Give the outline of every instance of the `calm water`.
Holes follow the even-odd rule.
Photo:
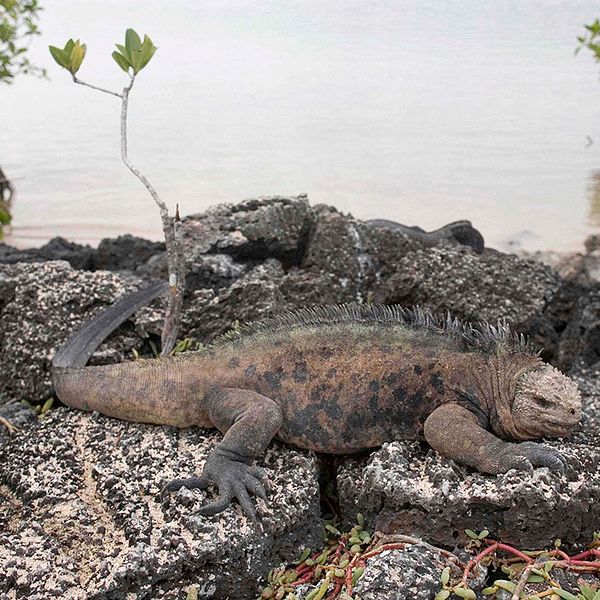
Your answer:
[[[432,229],[457,218],[470,218],[494,247],[516,237],[529,248],[577,248],[587,233],[600,226],[600,70],[587,55],[572,54],[583,24],[600,16],[599,2],[568,0],[528,0],[384,1],[375,2],[341,1],[146,0],[142,2],[107,0],[45,0],[41,26],[45,34],[31,46],[32,58],[49,67],[51,82],[22,77],[11,87],[0,87],[0,163],[18,187],[13,244],[32,245],[54,235],[94,242],[104,236],[127,232],[156,237],[161,233],[158,215],[142,187],[121,165],[119,155],[119,100],[72,84],[47,55],[47,44],[61,45],[69,36],[80,37],[88,44],[88,56],[79,76],[87,81],[119,90],[126,78],[109,56],[128,25],[150,35],[160,50],[136,84],[131,98],[130,157],[147,173],[170,206],[178,202],[183,213],[196,212],[221,201],[233,202],[257,195],[308,193],[312,203],[330,203],[361,218],[383,217]]]

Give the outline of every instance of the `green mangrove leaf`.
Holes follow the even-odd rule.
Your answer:
[[[153,44],[150,38],[145,34],[144,39],[141,48],[141,52],[139,66],[139,70],[142,70],[150,61],[157,49]]]
[[[49,50],[56,63],[63,68],[67,68],[69,59],[61,48],[49,45]]]
[[[141,48],[141,40],[138,34],[132,28],[127,28],[125,36],[125,46],[130,54],[131,55],[132,51],[139,51]]]
[[[131,58],[127,49],[125,46],[119,44],[115,44],[115,45],[121,54],[130,62],[130,58]]]
[[[127,58],[120,54],[116,51],[113,51],[112,56],[115,61],[124,72],[128,73],[129,71],[130,66],[131,66]]]
[[[71,53],[76,43],[72,40],[74,39],[69,39],[65,45],[64,50],[63,50],[68,59],[69,58],[70,58]]]
[[[74,75],[80,68],[85,56],[86,52],[86,44],[81,44],[78,39],[74,44],[71,50],[70,55],[68,70]]]

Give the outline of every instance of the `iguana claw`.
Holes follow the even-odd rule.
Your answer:
[[[193,513],[205,516],[212,516],[226,509],[233,499],[236,498],[245,514],[254,521],[256,521],[256,513],[250,497],[250,493],[266,500],[266,493],[261,480],[265,480],[266,474],[262,468],[248,465],[243,462],[232,460],[214,453],[208,457],[201,476],[187,479],[177,479],[170,482],[164,487],[165,491],[177,491],[180,487],[206,489],[210,483],[215,483],[219,490],[217,498],[212,502],[202,507]]]
[[[0,425],[2,425],[8,430],[9,434],[13,434],[19,430],[9,421],[3,417],[0,416]]]
[[[506,453],[506,470],[512,469],[523,470],[530,470],[536,467],[546,467],[554,471],[564,472],[568,463],[561,453],[554,449],[534,442],[525,442],[511,445],[509,452]]]

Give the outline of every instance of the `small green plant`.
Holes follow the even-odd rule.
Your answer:
[[[189,337],[180,340],[176,343],[171,353],[172,355],[176,355],[181,353],[190,352],[195,352],[204,349],[204,345],[200,342],[194,339]]]
[[[600,20],[596,19],[592,24],[584,25],[586,32],[576,38],[580,45],[576,48],[575,53],[579,53],[583,48],[587,48],[592,54],[596,62],[600,62]]]
[[[342,533],[333,522],[325,523],[325,544],[323,549],[313,551],[309,548],[304,549],[295,564],[273,569],[268,576],[267,585],[261,592],[260,599],[297,600],[296,588],[304,584],[310,584],[314,588],[306,595],[305,600],[335,600],[352,600],[354,588],[363,574],[367,560],[387,550],[404,549],[408,544],[417,543],[417,539],[406,536],[387,536],[376,533],[372,534],[366,529],[364,516],[360,512],[357,516],[357,522],[349,532]]]
[[[120,98],[121,102],[121,158],[126,167],[145,187],[159,209],[165,238],[169,281],[171,290],[169,306],[162,333],[162,340],[161,356],[168,356],[176,343],[185,284],[185,264],[183,254],[179,213],[177,208],[174,217],[170,216],[166,206],[148,179],[130,161],[127,150],[127,123],[129,95],[140,72],[147,66],[157,50],[149,36],[144,34],[143,41],[136,31],[130,28],[126,30],[124,45],[116,44],[117,50],[112,53],[112,58],[129,77],[129,82],[120,93],[89,84],[79,79],[77,75],[84,61],[87,50],[86,45],[79,40],[69,39],[63,47],[49,46],[50,53],[58,65],[70,73],[74,83]]]
[[[578,583],[579,590],[576,594],[564,589],[552,573],[560,569],[583,573],[600,573],[600,540],[598,534],[594,534],[593,539],[587,550],[571,556],[560,549],[561,541],[557,538],[552,549],[536,551],[522,551],[508,544],[489,539],[489,532],[485,530],[478,534],[468,528],[465,533],[470,540],[466,550],[476,554],[467,564],[461,566],[461,572],[453,577],[449,566],[442,570],[440,578],[441,590],[435,595],[435,600],[446,600],[451,597],[474,600],[477,596],[474,590],[470,588],[469,581],[472,573],[480,565],[502,571],[507,578],[496,578],[491,585],[480,591],[483,596],[497,597],[498,592],[509,592],[511,600],[537,600],[543,598],[554,600],[600,600],[600,589],[583,582]],[[541,588],[533,594],[525,593],[525,586],[533,584]]]

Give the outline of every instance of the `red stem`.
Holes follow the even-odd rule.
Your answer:
[[[334,589],[331,594],[327,596],[328,597],[324,600],[334,600],[338,595],[341,590],[342,586],[343,580],[342,578],[338,578],[338,580]]]
[[[290,584],[292,586],[296,586],[309,582],[312,578],[314,574],[314,569],[311,569],[311,571],[306,573],[300,578]]]
[[[581,559],[586,558],[591,555],[600,557],[600,550],[593,548],[594,549],[586,550],[586,551],[576,555],[575,555],[569,558],[572,560],[577,560]]]
[[[530,557],[509,545],[497,542],[497,549],[503,550],[521,558],[526,562],[529,563],[533,562],[533,559]]]

